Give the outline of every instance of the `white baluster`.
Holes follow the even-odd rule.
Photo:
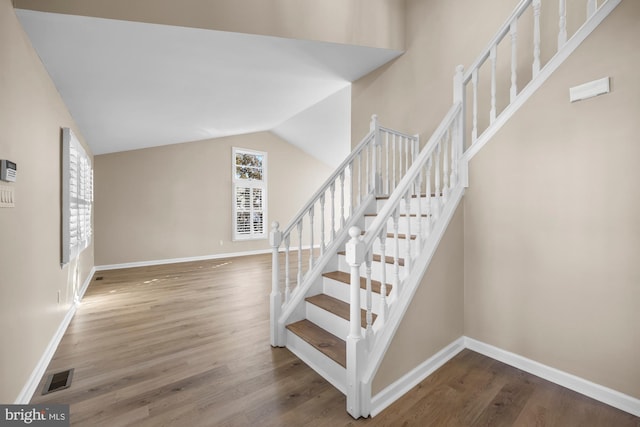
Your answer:
[[[409,141],[405,136],[404,138],[405,158],[405,167],[404,172],[402,176],[404,177],[409,168],[409,160],[410,152]]]
[[[399,253],[400,253],[399,244],[399,236],[398,232],[399,226],[399,212],[400,208],[399,204],[393,215],[393,226],[394,234],[393,232],[395,248],[394,259],[394,284],[396,291],[396,295],[399,295],[400,287]]]
[[[314,263],[314,211],[315,209],[313,205],[312,205],[309,211],[310,229],[310,247],[309,266],[309,270],[313,269]]]
[[[335,210],[335,182],[336,181],[332,182],[330,186],[331,202],[331,241],[332,243],[335,238],[336,231]]]
[[[417,186],[418,190],[417,193],[418,207],[416,216],[418,225],[417,241],[416,250],[416,259],[418,258],[421,252],[422,241],[423,237],[422,232],[422,199],[421,195],[424,169],[425,168],[421,167],[417,179]]]
[[[390,187],[390,183],[389,178],[390,180],[389,167],[389,134],[385,132],[385,151],[386,149],[385,160],[386,164],[385,169],[385,195],[389,195]]]
[[[515,20],[510,24],[511,48],[511,76],[510,99],[510,103],[513,103],[516,97],[517,93],[517,20]]]
[[[435,167],[435,208],[433,212],[434,214],[434,220],[438,219],[440,215],[441,203],[441,183],[440,162],[441,146],[439,141],[436,147],[433,154],[434,155]]]
[[[490,120],[490,124],[494,123],[496,116],[496,78],[497,50],[497,45],[493,45],[490,50],[491,70],[491,99]]]
[[[366,298],[365,302],[366,308],[366,334],[365,336],[369,343],[371,343],[370,339],[373,334],[372,325],[372,282],[372,262],[373,252],[369,250],[369,252],[365,258],[366,270]]]
[[[291,291],[290,268],[290,234],[287,234],[285,238],[285,301],[288,303]]]
[[[321,242],[320,248],[321,256],[323,256],[325,252],[326,247],[325,246],[325,193],[323,193],[320,198],[321,216],[320,220],[321,222],[320,226]]]
[[[387,296],[386,267],[386,243],[387,231],[386,226],[382,229],[379,237],[380,241],[380,247],[382,264],[381,275],[381,287],[380,291],[381,305],[381,309],[378,315],[378,322],[381,322],[381,326],[385,324],[388,313]]]
[[[532,78],[536,77],[540,70],[541,65],[540,64],[540,18],[541,0],[533,0],[534,27],[534,37],[533,41],[534,45],[533,51],[534,55],[534,59],[532,67]]]
[[[595,14],[595,13],[597,9],[597,4],[596,0],[587,0],[587,19],[591,18],[592,15]]]
[[[296,290],[298,289],[302,282],[302,244],[302,231],[303,227],[302,218],[301,218],[297,225],[298,235],[298,258],[297,263],[298,267],[297,276],[297,285]]]
[[[397,154],[396,156],[397,151],[396,146],[396,136],[394,133],[392,136],[392,151],[393,155],[392,160],[393,160],[392,175],[392,181],[393,185],[392,186],[393,190],[391,191],[395,190],[396,186],[397,175],[396,172]]]
[[[351,197],[352,203],[349,204],[350,207],[349,212],[349,216],[353,215],[354,205],[355,204],[353,194],[353,184],[354,180],[353,178],[354,174],[353,169],[353,162],[350,162],[348,166],[348,171],[351,185],[349,187],[351,191]],[[359,199],[358,206],[360,205],[360,201]]]
[[[558,51],[563,47],[567,40],[566,17],[566,0],[559,0],[559,16],[560,14],[559,23],[558,46]]]
[[[432,217],[434,209],[433,202],[432,184],[431,180],[433,159],[433,153],[427,161],[426,174],[426,179],[427,213],[427,221],[426,238],[430,235],[432,224]]]
[[[344,216],[345,211],[344,207],[345,203],[345,196],[344,185],[345,177],[344,170],[340,175],[340,183],[341,189],[340,187],[341,193],[340,208],[341,228],[343,228],[345,224],[345,214]]]
[[[280,292],[279,273],[279,255],[278,251],[282,238],[282,233],[279,229],[279,222],[273,222],[272,226],[272,230],[270,234],[270,243],[272,247],[272,290],[270,296],[270,339],[272,347],[280,346],[283,344],[280,338],[280,333],[278,325],[278,321],[282,308],[282,297]]]
[[[371,191],[371,169],[370,165],[371,161],[371,144],[366,146],[364,151],[365,161],[365,194],[368,195]]]
[[[349,231],[350,239],[346,246],[346,260],[350,267],[350,322],[349,333],[346,340],[347,360],[347,411],[355,418],[361,417],[361,391],[360,382],[362,366],[364,359],[364,347],[362,339],[361,330],[360,297],[360,266],[364,260],[364,245],[360,238],[361,230],[357,227],[351,227]]]
[[[449,162],[448,153],[450,134],[450,129],[446,129],[444,137],[442,141],[443,151],[443,203],[447,203],[448,198],[449,194]]]
[[[451,149],[451,161],[452,163],[450,181],[450,185],[452,189],[457,186],[458,182],[458,160],[459,154],[460,122],[462,115],[462,110],[455,118],[453,124],[452,132]]]
[[[360,204],[362,200],[362,153],[361,151],[358,155],[358,178],[357,182],[358,186],[358,203],[360,206]]]
[[[411,202],[412,196],[409,190],[405,196],[405,212],[407,216],[407,220],[406,241],[406,254],[404,266],[406,272],[409,272],[411,271],[412,253],[411,246]],[[408,273],[404,276],[408,275]]]
[[[477,140],[478,132],[478,68],[475,68],[472,73],[473,102],[472,133],[472,143]]]

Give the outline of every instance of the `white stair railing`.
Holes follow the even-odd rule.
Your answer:
[[[470,117],[467,123],[465,118],[465,160],[470,160],[524,102],[608,14],[619,4],[621,0],[577,0],[570,2],[571,9],[567,8],[567,0],[522,0],[482,52],[464,74],[462,95],[469,93],[471,98]],[[552,8],[557,11],[557,26],[553,26],[553,31],[557,31],[557,46],[543,46],[546,51],[553,49],[553,54],[544,65],[541,61],[541,12],[543,8]],[[533,55],[528,59],[518,53],[518,44],[519,24],[530,7],[533,12],[525,18],[533,21],[520,27],[532,28],[533,49],[526,55]],[[502,43],[509,43],[509,49],[502,50],[510,52],[509,78],[501,82],[496,78],[499,73],[497,53]],[[585,19],[583,25],[568,38],[567,17],[570,10],[575,14],[577,8]],[[482,87],[481,73],[489,73],[489,100],[480,99],[479,92]],[[518,76],[518,69],[524,66],[529,67],[530,62],[531,78],[525,81],[522,76]],[[509,94],[508,100],[497,100],[498,86],[502,83],[502,92]],[[484,64],[488,64],[488,70],[483,69]],[[499,103],[505,106],[498,110]]]
[[[586,21],[571,37],[567,37],[567,13],[566,0],[544,1],[547,6],[557,1],[559,15],[557,31],[558,51],[545,65],[540,64],[540,12],[544,0],[522,0],[466,73],[462,66],[457,66],[454,78],[454,104],[406,173],[363,237],[359,228],[353,226],[349,231],[350,239],[346,246],[346,258],[351,270],[350,332],[347,338],[347,410],[355,418],[371,414],[371,383],[415,290],[468,184],[468,162],[508,119],[535,91],[564,60],[622,0],[586,0]],[[518,23],[529,7],[533,8],[533,41],[532,78],[519,92],[517,52]],[[382,253],[377,254],[384,260],[389,246],[394,247],[390,252],[394,262],[393,291],[389,299],[386,295],[386,268],[381,268],[381,307],[374,325],[371,319],[371,265],[373,257],[374,243]],[[497,54],[499,45],[508,35],[511,45],[511,61],[508,85],[509,101],[500,112],[497,108]],[[484,110],[490,119],[484,131],[479,132],[479,69],[490,60],[490,99]],[[399,239],[398,230],[402,211],[406,214],[406,238],[415,233],[416,245],[406,244],[403,273],[399,273]],[[362,264],[366,264],[366,314],[365,336],[361,333],[360,297],[359,287]],[[412,230],[409,212],[413,200],[418,218],[426,215],[425,226],[417,220],[418,230]],[[466,92],[471,83],[471,116],[469,121],[466,115],[467,109]],[[388,222],[393,224],[394,235],[388,236]],[[470,145],[466,145],[470,133]]]
[[[284,230],[280,231],[278,222],[273,223],[269,238],[272,249],[272,290],[270,298],[271,312],[270,322],[271,345],[284,346],[284,326],[281,320],[302,301],[311,284],[320,274],[330,258],[346,240],[347,227],[371,201],[374,196],[385,194],[393,190],[411,165],[419,149],[419,138],[380,126],[375,115],[371,119],[369,132],[358,145],[315,193]]]

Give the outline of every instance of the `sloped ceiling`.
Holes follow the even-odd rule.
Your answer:
[[[23,10],[16,10],[18,17],[94,154],[101,154],[269,130],[333,167],[349,152],[350,83],[398,56],[401,52],[392,50],[153,24]]]

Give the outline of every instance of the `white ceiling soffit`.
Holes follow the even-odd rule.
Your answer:
[[[305,138],[305,128],[315,125],[310,107],[349,86],[354,81],[399,55],[400,51],[180,27],[21,10],[16,10],[18,17],[94,154],[100,154],[276,129],[278,134],[287,138],[307,152],[331,164],[326,142],[334,137],[343,141],[335,144],[341,152],[350,148],[348,132],[344,131],[344,118],[317,108],[326,134],[321,138]],[[350,114],[350,108],[333,106],[336,110]],[[298,120],[288,120],[306,110]],[[342,91],[338,99],[344,102],[346,98]]]
[[[272,130],[273,133],[292,144],[297,146],[331,167],[337,167],[350,152],[351,124],[350,118],[351,110],[351,87],[348,86],[298,114]]]

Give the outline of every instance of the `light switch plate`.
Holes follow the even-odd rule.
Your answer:
[[[601,79],[592,81],[581,85],[570,88],[570,102],[574,102],[586,99],[610,92],[610,81],[609,76]]]
[[[14,188],[13,186],[5,185],[0,185],[0,208],[11,208],[15,207]]]

